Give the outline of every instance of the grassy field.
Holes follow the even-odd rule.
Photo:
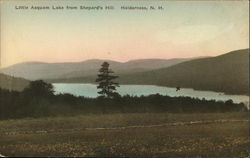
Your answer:
[[[247,157],[250,151],[249,148],[250,143],[249,138],[249,128],[248,113],[204,113],[182,114],[159,113],[121,114],[91,115],[82,115],[71,117],[32,118],[0,121],[0,154],[8,156],[118,156],[141,157],[218,157]]]

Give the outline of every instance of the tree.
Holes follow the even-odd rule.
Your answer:
[[[31,96],[35,96],[39,97],[43,96],[44,97],[53,95],[53,85],[49,83],[47,83],[41,80],[37,80],[35,81],[31,81],[28,87],[24,89],[24,93],[29,95]]]
[[[108,62],[104,62],[99,70],[98,79],[97,77],[96,82],[99,82],[99,86],[98,84],[97,88],[102,90],[98,92],[99,95],[100,93],[102,97],[110,98],[114,98],[115,97],[120,95],[116,92],[116,87],[119,87],[119,84],[113,81],[114,79],[118,78],[118,76],[114,76],[110,74],[115,73],[109,68],[109,64]]]

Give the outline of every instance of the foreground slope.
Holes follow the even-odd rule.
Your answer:
[[[130,114],[126,114],[78,115],[80,116],[25,119],[0,121],[0,150],[1,154],[11,157],[17,156],[22,157],[84,157],[147,157],[164,158],[168,157],[173,158],[191,157],[214,158],[224,158],[247,157],[249,154],[249,147],[250,143],[248,130],[249,126],[248,117],[248,113],[203,113],[181,114],[159,113],[140,113]],[[204,121],[199,123],[199,119]],[[220,122],[217,120],[225,120]]]

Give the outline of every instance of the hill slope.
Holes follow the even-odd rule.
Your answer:
[[[119,76],[118,81],[121,84],[147,84],[174,87],[178,86],[188,88],[193,88],[199,90],[209,90],[228,93],[229,94],[249,94],[249,49],[239,50],[230,52],[226,54],[214,57],[211,57],[196,59],[184,62],[165,68],[141,72],[125,73],[115,73]],[[81,83],[94,83],[96,78],[96,74],[84,77],[66,78],[62,79],[50,80],[50,82]]]
[[[6,75],[0,73],[0,88],[5,89],[18,91],[22,91],[27,85],[28,87],[29,81],[21,78],[17,78]]]
[[[183,87],[192,88],[200,90],[208,90],[219,91],[228,93],[233,94],[249,94],[249,49],[239,50],[230,52],[226,54],[215,57],[206,58],[193,60],[181,63],[173,66],[152,71],[130,74],[120,77],[120,83],[139,84],[151,84],[167,86],[176,87],[178,86]]]

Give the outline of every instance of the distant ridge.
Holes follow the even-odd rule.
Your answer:
[[[124,63],[110,60],[92,59],[80,62],[75,62],[55,63],[33,62],[26,62],[17,64],[4,68],[0,69],[0,73],[2,73],[16,77],[20,77],[31,80],[44,79],[66,78],[83,77],[92,75],[96,74],[101,64],[105,61],[109,62],[114,70],[119,73],[139,72],[166,67],[186,61],[192,60],[188,58],[179,59],[144,59],[129,61]]]

